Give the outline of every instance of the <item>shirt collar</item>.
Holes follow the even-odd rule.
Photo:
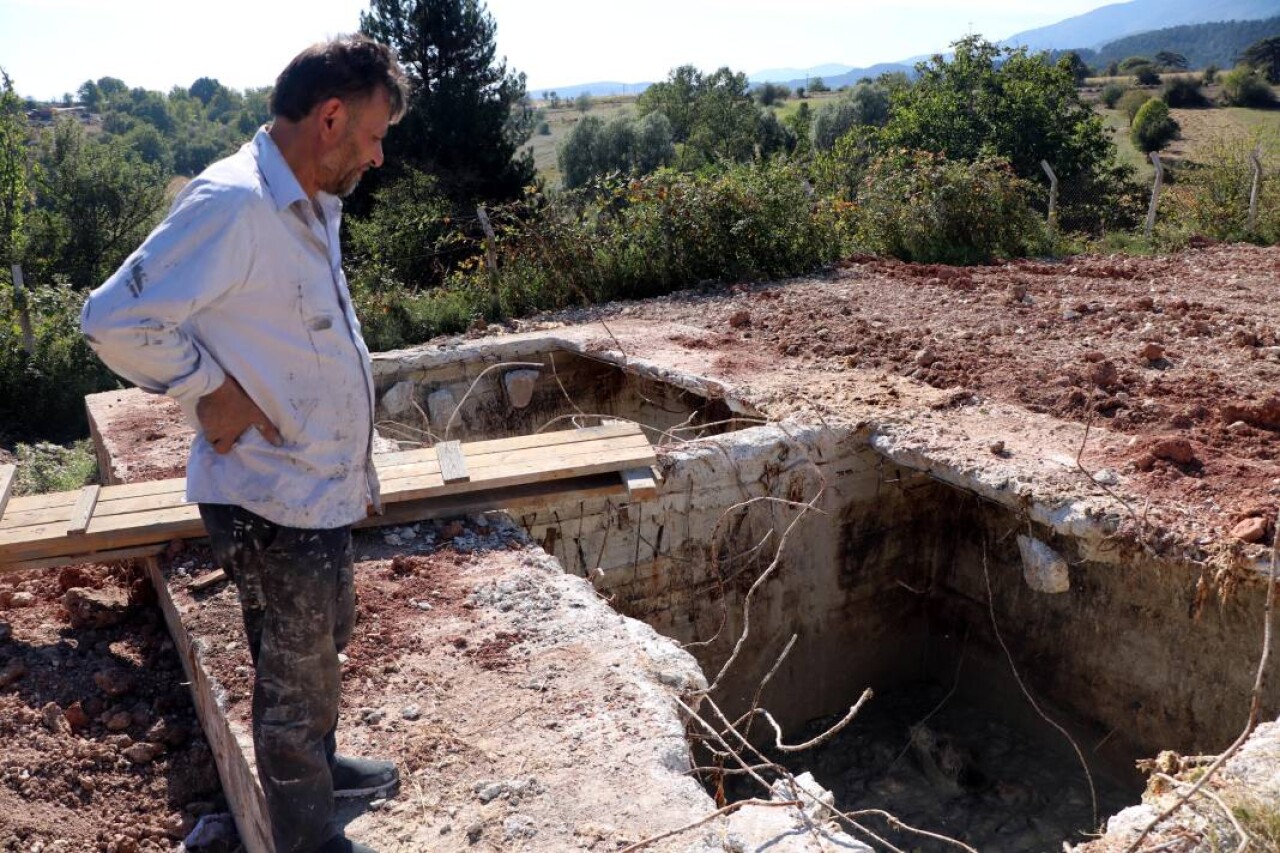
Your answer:
[[[308,201],[308,197],[276,144],[269,134],[266,125],[257,131],[252,143],[254,155],[260,171],[276,205],[278,210],[282,210],[299,201]]]

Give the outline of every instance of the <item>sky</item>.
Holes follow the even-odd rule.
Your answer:
[[[863,66],[942,51],[954,40],[972,31],[995,40],[1106,5],[1107,0],[845,0],[647,0],[643,3],[602,0],[488,0],[487,7],[497,22],[499,54],[507,57],[509,66],[526,73],[530,91],[598,81],[640,82],[664,79],[671,68],[688,63],[709,71],[724,65],[749,74],[767,68],[817,66],[828,62]],[[84,80],[113,75],[132,85],[163,91],[208,75],[235,89],[270,85],[289,59],[309,43],[356,29],[365,0],[0,0],[0,66],[12,77],[19,94],[48,100],[76,90]]]

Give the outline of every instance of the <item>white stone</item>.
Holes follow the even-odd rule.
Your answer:
[[[441,388],[431,393],[427,398],[427,412],[432,426],[442,430],[449,421],[457,407],[457,403],[452,393],[446,388]]]
[[[388,417],[394,418],[412,411],[414,402],[414,383],[405,379],[397,383],[385,392],[380,401],[382,407]]]
[[[1054,549],[1037,539],[1023,535],[1018,535],[1017,540],[1023,566],[1024,579],[1031,588],[1039,592],[1054,594],[1067,592],[1070,588],[1068,564]]]
[[[540,371],[533,369],[519,369],[506,372],[503,376],[503,382],[510,405],[516,409],[522,409],[528,406],[531,400],[535,385],[540,376]]]

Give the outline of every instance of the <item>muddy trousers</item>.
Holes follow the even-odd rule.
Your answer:
[[[259,778],[264,792],[277,853],[310,853],[340,830],[334,823],[332,766],[339,704],[340,674],[338,654],[349,640],[354,620],[353,557],[350,527],[314,531],[277,525],[238,506],[203,504],[198,507],[210,538],[216,564],[237,584],[255,676],[252,701],[252,732]]]

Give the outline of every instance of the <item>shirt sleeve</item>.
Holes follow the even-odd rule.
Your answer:
[[[108,280],[89,295],[81,314],[81,329],[91,347],[112,370],[146,390],[167,394],[188,406],[220,386],[226,378],[222,368],[190,331],[190,322],[200,311],[244,284],[250,273],[256,243],[250,220],[253,195],[243,189],[201,183],[185,189],[166,218]]]

